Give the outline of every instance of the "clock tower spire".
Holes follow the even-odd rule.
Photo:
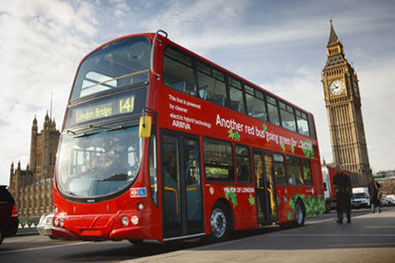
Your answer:
[[[332,17],[330,17],[330,32],[328,42],[326,46],[327,56],[327,60],[322,75],[322,80],[331,138],[333,161],[334,164],[340,164],[343,168],[354,172],[358,175],[354,180],[354,184],[359,185],[367,185],[371,172],[369,162],[361,108],[361,100],[359,91],[358,78],[354,69],[348,62],[344,53],[343,46],[336,33],[333,26]]]

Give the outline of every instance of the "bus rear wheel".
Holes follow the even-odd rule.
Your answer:
[[[0,245],[3,241],[3,237],[4,239],[3,233],[3,231],[0,226]]]
[[[305,219],[305,210],[303,204],[299,201],[298,200],[295,206],[295,219],[296,219],[294,223],[296,227],[302,226],[304,225]]]
[[[214,242],[219,242],[227,239],[229,236],[231,229],[231,219],[228,212],[226,208],[221,202],[217,202],[213,207],[210,217],[210,229],[211,231],[210,240]]]

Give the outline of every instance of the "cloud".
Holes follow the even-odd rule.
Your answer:
[[[100,44],[123,35],[141,32],[154,32],[158,29],[165,29],[172,40],[205,57],[307,110],[315,115],[321,154],[327,161],[331,161],[331,148],[321,80],[321,70],[326,59],[325,47],[329,34],[328,12],[333,14],[335,29],[344,46],[347,58],[352,62],[359,75],[362,98],[362,108],[371,164],[376,170],[392,169],[392,132],[395,128],[392,118],[394,111],[391,104],[394,93],[391,80],[395,63],[395,5],[389,0],[380,1],[374,4],[366,0],[340,0],[334,5],[332,1],[303,0],[299,1],[213,0],[187,1],[182,0],[152,1],[138,0],[134,1],[116,0],[105,1],[17,0],[0,2],[0,30],[2,38],[0,45],[0,77],[2,81],[2,95],[0,99],[0,144],[2,148],[0,155],[0,184],[8,184],[9,163],[21,159],[23,168],[28,160],[31,122],[36,113],[40,126],[49,107],[50,95],[53,91],[53,113],[60,127],[73,79],[79,62],[85,54]]]
[[[37,1],[16,1],[11,5],[0,4],[0,32],[2,32],[2,42],[0,46],[2,57],[0,64],[0,76],[4,91],[0,97],[0,144],[2,148],[0,155],[0,184],[8,184],[8,180],[4,181],[4,174],[8,175],[9,167],[12,161],[16,162],[21,159],[23,168],[27,164],[30,147],[30,137],[31,123],[36,113],[39,120],[44,118],[46,112],[49,108],[51,92],[53,95],[53,116],[57,119],[58,127],[61,122],[75,72],[81,57],[97,44],[91,40],[97,33],[98,22],[94,17],[94,5],[78,1],[67,2],[55,0],[39,0]]]

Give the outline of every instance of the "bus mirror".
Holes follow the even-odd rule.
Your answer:
[[[140,116],[139,133],[139,137],[144,138],[149,138],[151,134],[152,119],[151,116],[142,116],[141,118]]]

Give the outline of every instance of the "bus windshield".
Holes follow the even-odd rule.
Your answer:
[[[114,128],[101,128],[78,134],[71,132],[62,135],[57,172],[57,184],[61,192],[72,197],[79,198],[91,198],[114,194],[120,191],[132,183],[136,178],[138,174],[140,166],[142,142],[138,135],[138,125],[133,126],[118,126]]]
[[[127,86],[148,81],[149,71],[151,40],[146,37],[134,37],[124,39],[110,43],[102,47],[85,58],[85,60],[81,63],[74,85],[71,98],[72,101],[80,98],[104,91]]]

